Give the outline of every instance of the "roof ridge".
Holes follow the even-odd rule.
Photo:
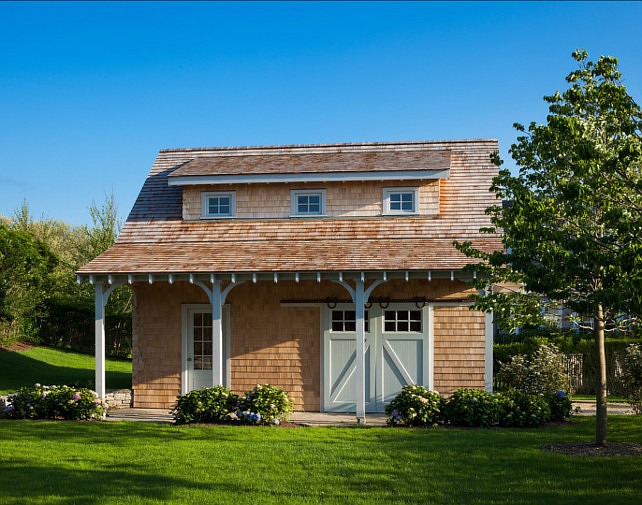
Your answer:
[[[257,150],[307,149],[314,148],[330,148],[353,147],[416,146],[421,145],[444,144],[469,143],[476,142],[497,142],[499,139],[489,138],[478,138],[474,139],[427,140],[407,141],[364,142],[327,143],[311,144],[288,144],[270,145],[236,146],[203,147],[181,148],[168,148],[160,149],[159,153],[184,152],[209,151],[234,151]]]

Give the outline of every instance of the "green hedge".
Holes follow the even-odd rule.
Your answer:
[[[516,341],[504,343],[495,343],[493,347],[493,366],[494,376],[496,376],[500,366],[500,362],[505,363],[510,361],[511,357],[518,354],[524,354],[530,357],[541,344],[555,343],[563,354],[577,354],[582,355],[582,386],[577,389],[576,393],[595,394],[596,377],[595,372],[596,364],[595,345],[591,335],[566,335],[546,337],[527,337],[522,341]],[[642,339],[606,339],[605,348],[607,363],[607,388],[610,394],[624,395],[621,381],[617,373],[616,361],[618,356],[622,356],[627,345],[633,343],[642,343]],[[494,386],[498,389],[502,389],[501,383]]]

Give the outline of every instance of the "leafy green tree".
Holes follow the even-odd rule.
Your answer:
[[[577,313],[592,317],[597,359],[597,405],[596,444],[605,445],[607,438],[606,400],[606,364],[604,346],[605,326],[607,322],[620,320],[623,314],[640,315],[642,307],[642,139],[642,111],[623,86],[616,58],[603,56],[595,63],[589,61],[585,50],[572,53],[580,68],[567,75],[568,89],[544,98],[550,105],[546,124],[514,125],[521,134],[509,150],[520,170],[516,177],[506,169],[501,169],[491,188],[499,200],[508,203],[488,208],[492,224],[485,232],[502,232],[505,250],[487,254],[472,248],[469,242],[455,245],[470,257],[482,259],[488,263],[467,267],[482,273],[473,283],[483,293],[476,298],[475,309],[497,312],[503,324],[540,324],[543,300],[562,303]],[[519,289],[494,289],[487,286],[520,286]],[[492,161],[501,166],[501,161],[496,154]]]
[[[38,324],[46,311],[46,302],[49,295],[48,279],[55,266],[57,261],[55,256],[44,243],[36,239],[31,233],[13,230],[4,222],[0,222],[0,342],[4,345],[12,344],[19,337],[35,337],[38,330]]]

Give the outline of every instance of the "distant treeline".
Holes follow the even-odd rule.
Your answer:
[[[26,199],[11,217],[0,216],[0,345],[9,346],[19,340],[91,352],[94,345],[94,288],[87,283],[77,284],[75,271],[110,247],[115,242],[121,227],[113,194],[106,197],[102,206],[92,202],[89,209],[93,225],[73,226],[46,216],[36,220],[32,218]],[[106,307],[107,353],[112,356],[127,357],[131,352],[131,291],[125,286],[113,292]]]

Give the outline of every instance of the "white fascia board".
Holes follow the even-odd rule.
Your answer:
[[[367,181],[410,180],[433,179],[449,178],[449,169],[442,170],[399,170],[368,172],[342,172],[320,173],[276,174],[232,175],[182,176],[168,178],[168,186],[174,186],[216,184],[259,183],[291,183],[314,182],[334,182]]]

